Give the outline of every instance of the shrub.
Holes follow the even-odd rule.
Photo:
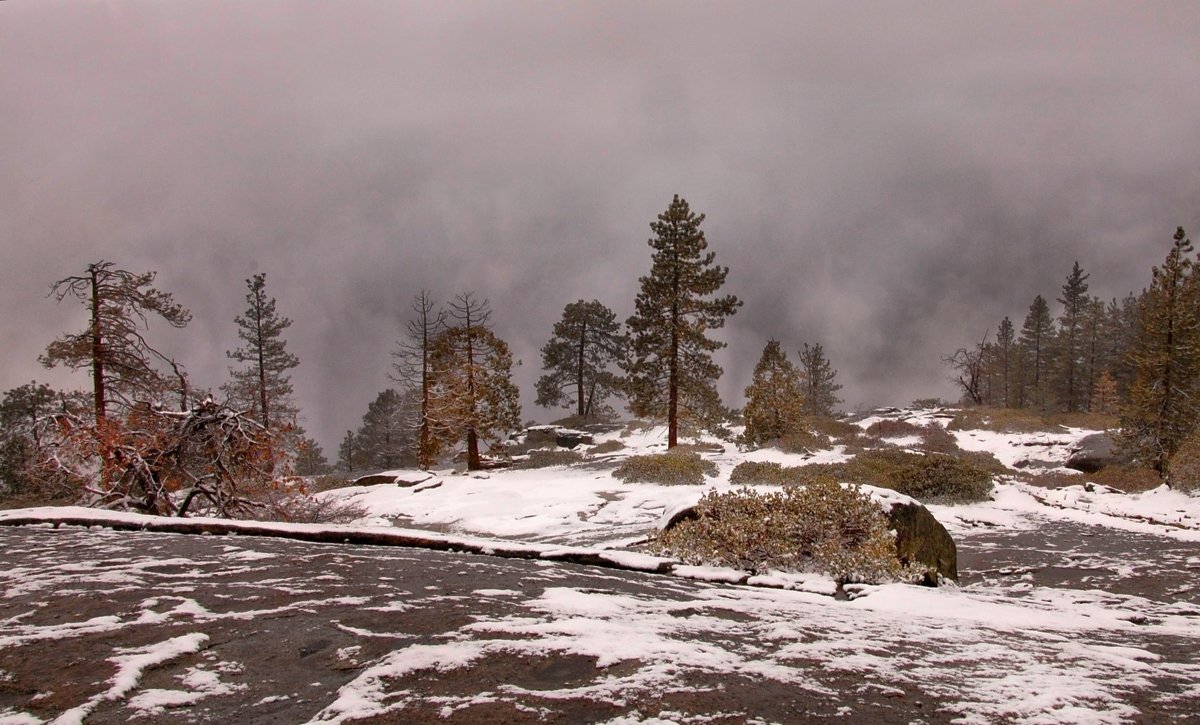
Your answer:
[[[1167,468],[1167,481],[1171,488],[1191,494],[1200,492],[1200,434],[1193,434],[1187,439],[1170,459]]]
[[[1147,467],[1130,465],[1109,465],[1094,473],[1085,474],[1086,480],[1128,493],[1138,493],[1156,488],[1164,483],[1162,477],[1152,469]]]
[[[518,463],[513,467],[520,469],[534,469],[558,466],[568,466],[583,460],[582,454],[571,450],[533,450],[528,453],[528,458]]]
[[[903,437],[920,434],[924,429],[906,420],[884,419],[871,424],[865,431],[868,435],[874,436],[880,438],[894,438]]]
[[[613,453],[617,452],[626,448],[625,444],[621,441],[617,439],[612,439],[592,446],[587,452],[592,455],[599,455]]]
[[[833,418],[821,416],[811,416],[803,419],[803,425],[805,429],[815,435],[830,439],[853,439],[860,435],[862,431],[858,426]]]
[[[957,430],[988,430],[996,432],[1020,433],[1049,431],[1062,432],[1061,426],[1052,423],[1035,411],[1024,409],[975,407],[955,410],[949,428]]]
[[[348,487],[354,485],[353,481],[345,475],[340,473],[331,473],[318,476],[313,480],[312,489],[313,493]]]
[[[704,459],[694,452],[676,448],[664,453],[628,457],[612,474],[627,483],[645,482],[672,485],[703,485],[705,475],[713,476],[717,475],[718,469],[715,463]]]
[[[808,453],[812,451],[830,447],[832,443],[828,437],[805,430],[796,430],[774,441],[772,445],[784,453],[799,454]]]
[[[920,446],[923,451],[950,454],[958,454],[962,452],[954,435],[941,425],[932,423],[918,429],[922,439]]]
[[[792,469],[785,469],[777,462],[759,462],[747,461],[737,465],[732,472],[729,479],[731,484],[746,485],[766,484],[771,485],[782,485],[792,480],[790,476]]]
[[[986,500],[992,487],[992,475],[985,469],[961,458],[944,455],[933,454],[919,457],[899,469],[894,476],[892,488],[904,494],[922,501],[945,503],[964,503]]]
[[[657,536],[651,549],[696,565],[728,566],[759,574],[767,571],[827,573],[839,582],[857,581],[874,583],[894,581],[906,575],[897,558],[895,542],[882,509],[857,487],[844,488],[828,477],[816,479],[806,487],[790,487],[763,495],[747,488],[721,493],[709,491],[696,507],[697,518],[686,520]]]

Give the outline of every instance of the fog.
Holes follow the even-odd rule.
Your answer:
[[[838,370],[846,409],[954,394],[940,356],[978,339],[1006,314],[1019,324],[1036,293],[1054,299],[1076,259],[1090,275],[1091,292],[1106,298],[1142,289],[1178,227],[1200,229],[1200,6],[1195,3],[598,3],[212,2],[10,0],[0,4],[0,334],[3,340],[2,390],[35,379],[83,389],[87,375],[43,370],[36,358],[56,335],[83,327],[85,310],[46,298],[49,284],[103,258],[133,271],[150,270],[195,316],[184,331],[155,326],[150,335],[185,364],[198,384],[216,388],[226,375],[249,275],[263,271],[280,312],[293,320],[286,342],[302,363],[292,376],[305,425],[333,459],[342,432],[357,427],[369,401],[388,385],[389,353],[422,287],[444,301],[468,289],[492,301],[496,331],[513,346],[526,417],[547,421],[561,414],[532,405],[542,346],[567,302],[596,298],[626,318],[650,261],[649,224],[678,193],[708,217],[703,227],[718,263],[730,267],[726,289],[746,302],[723,332],[721,393],[734,406],[768,337],[792,350],[820,341]]]

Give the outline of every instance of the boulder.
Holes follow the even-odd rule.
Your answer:
[[[569,449],[573,449],[580,445],[590,445],[594,443],[594,438],[592,434],[583,431],[570,429],[561,428],[556,431],[555,441],[558,446]]]
[[[432,479],[433,475],[425,472],[413,471],[391,471],[376,474],[366,475],[354,480],[354,485],[361,486],[368,486],[386,484],[404,487],[412,487]]]
[[[1129,457],[1119,452],[1118,447],[1114,439],[1108,433],[1097,433],[1082,438],[1072,450],[1065,467],[1087,473],[1094,473],[1105,467],[1115,465],[1126,465],[1130,463]]]
[[[935,587],[939,576],[954,581],[958,581],[956,546],[948,531],[924,506],[914,503],[896,503],[886,512],[890,526],[896,533],[897,554],[902,564],[925,565],[933,574],[927,574],[922,584]]]

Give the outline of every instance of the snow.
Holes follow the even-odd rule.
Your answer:
[[[412,643],[399,634],[333,624],[363,641],[388,641],[391,651],[367,658],[362,647],[341,648],[335,657],[359,668],[310,722],[339,723],[365,717],[398,716],[414,696],[397,684],[416,671],[460,671],[498,653],[534,657],[572,655],[595,659],[596,677],[566,689],[537,691],[541,699],[584,697],[619,704],[632,692],[651,693],[680,685],[681,673],[770,679],[818,695],[838,692],[827,682],[794,664],[817,660],[831,673],[851,673],[867,687],[924,689],[945,700],[948,713],[964,722],[1123,722],[1143,717],[1125,695],[1150,688],[1167,673],[1195,680],[1200,670],[1133,644],[1134,635],[1200,644],[1200,622],[1192,605],[1092,589],[1083,580],[1059,587],[1037,586],[1019,572],[961,587],[847,586],[840,601],[836,585],[823,575],[771,573],[757,576],[726,568],[690,566],[626,549],[659,529],[671,515],[693,505],[708,490],[731,490],[727,475],[741,460],[774,461],[786,466],[845,460],[840,447],[801,456],[765,449],[746,453],[729,444],[703,456],[717,463],[722,474],[699,487],[623,483],[610,475],[621,457],[665,449],[662,428],[598,435],[596,443],[619,438],[626,448],[604,458],[609,468],[583,466],[493,471],[478,477],[445,472],[390,472],[419,486],[378,485],[334,490],[320,495],[358,504],[368,512],[363,521],[345,526],[192,520],[242,534],[385,536],[398,545],[432,542],[446,548],[556,561],[585,560],[627,570],[669,573],[697,589],[680,602],[567,586],[549,586],[532,598],[518,589],[467,589],[471,596],[510,603],[514,613],[478,616],[447,641]],[[1132,495],[1092,485],[1082,473],[1077,484],[1051,490],[1025,483],[1015,475],[998,478],[989,502],[929,508],[960,543],[992,531],[1031,531],[1066,523],[1153,536],[1165,541],[1200,542],[1200,500],[1163,487]],[[330,597],[317,581],[260,583],[303,596],[283,607],[214,612],[187,595],[146,598],[136,612],[44,625],[27,624],[22,613],[0,621],[0,648],[124,629],[139,624],[167,622],[198,628],[216,620],[253,619],[334,600],[375,612],[405,612],[412,598],[447,596],[436,589],[384,602],[366,597]],[[178,678],[178,689],[137,689],[145,671],[204,648],[208,635],[198,631],[119,653],[109,660],[117,669],[106,690],[62,714],[56,722],[81,722],[102,701],[126,699],[133,710],[148,717],[236,691],[214,666],[194,665]],[[141,571],[169,578],[174,570],[192,573],[192,561],[146,557],[115,564],[86,560],[45,571],[15,571],[2,599],[68,589],[81,577],[115,587],[137,587]],[[1006,434],[987,431],[952,431],[961,448],[991,453],[1009,468],[1020,462],[1060,467],[1080,439],[1097,431],[1068,429],[1055,433]],[[0,521],[35,520],[140,527],[155,523],[148,517],[67,507],[0,511]],[[267,565],[276,557],[232,536],[221,555],[230,568]],[[530,693],[515,685],[499,684],[493,691],[439,701],[446,716],[470,705]],[[680,714],[629,712],[609,722],[672,722]],[[1133,556],[1124,569],[1105,562],[1076,561],[1078,568],[1107,567],[1127,576],[1146,563]],[[912,500],[891,490],[862,487],[885,507]],[[915,424],[944,423],[937,410],[903,412]],[[26,713],[5,709],[0,724],[39,722]],[[920,643],[925,656],[914,662],[900,643]],[[762,646],[732,644],[734,633],[748,633]],[[1164,697],[1200,699],[1200,685]],[[880,413],[857,422],[863,427],[897,415]],[[1200,553],[1183,563],[1200,568]]]

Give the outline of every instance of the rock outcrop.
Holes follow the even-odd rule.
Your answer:
[[[1115,465],[1125,465],[1130,463],[1130,459],[1119,451],[1116,442],[1108,433],[1098,433],[1083,437],[1073,449],[1065,465],[1066,467],[1086,473],[1094,473],[1105,467]]]
[[[895,503],[886,513],[891,527],[896,533],[897,554],[902,564],[915,564],[927,568],[930,572],[921,583],[935,587],[939,576],[954,581],[958,581],[956,546],[950,534],[928,509],[918,503]]]

